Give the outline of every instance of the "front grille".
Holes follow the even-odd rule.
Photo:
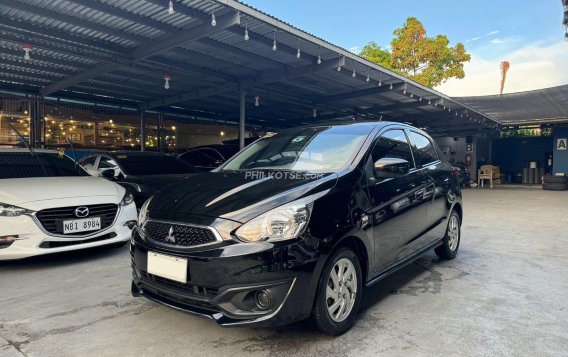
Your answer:
[[[90,239],[84,239],[76,241],[70,241],[66,242],[58,241],[43,241],[38,247],[47,249],[52,248],[56,248],[69,246],[88,243],[96,242],[114,238],[118,235],[115,232],[107,234],[101,236]]]
[[[218,240],[211,229],[204,227],[197,227],[178,224],[153,221],[149,221],[144,224],[143,231],[148,238],[162,244],[188,247],[214,243]],[[173,226],[172,234],[170,236],[170,230]]]
[[[167,279],[147,273],[148,272],[141,271],[141,277],[142,281],[157,288],[172,289],[176,291],[181,292],[188,294],[188,296],[192,296],[210,299],[216,297],[219,293],[219,288],[201,286],[188,284],[175,281]]]
[[[51,233],[59,234],[63,234],[62,220],[77,219],[92,217],[101,217],[101,230],[105,229],[111,226],[114,221],[119,206],[115,204],[98,204],[96,205],[65,207],[41,210],[35,214],[37,218],[45,230]],[[80,218],[76,217],[74,212],[77,207],[89,207],[89,216]],[[96,233],[94,231],[66,234],[67,237],[79,236]]]

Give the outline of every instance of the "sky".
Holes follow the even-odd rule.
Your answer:
[[[470,96],[498,94],[499,90],[501,61],[506,60],[510,62],[504,93],[518,92],[568,84],[568,42],[564,41],[564,30],[561,24],[563,13],[561,0],[354,0],[347,1],[330,0],[242,0],[246,3],[329,42],[357,53],[367,42],[374,41],[385,48],[389,46],[395,29],[402,26],[408,16],[417,17],[425,26],[428,36],[447,35],[452,45],[459,42],[463,43],[473,59],[464,66],[466,77],[462,79],[451,79],[435,89],[451,96]]]

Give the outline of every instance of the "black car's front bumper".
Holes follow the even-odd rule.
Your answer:
[[[203,247],[199,250],[183,252],[164,249],[148,244],[135,229],[131,249],[133,271],[132,294],[136,296],[143,296],[149,299],[182,311],[210,318],[223,326],[251,324],[270,326],[285,324],[304,319],[310,315],[323,258],[316,253],[316,247],[311,246],[304,240],[281,244],[257,243],[253,244],[225,243],[209,247]],[[184,258],[188,259],[188,280],[185,284],[147,273],[147,261],[148,251]],[[254,297],[261,292],[269,295],[269,307],[260,308]]]

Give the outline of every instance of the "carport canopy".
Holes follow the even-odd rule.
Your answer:
[[[95,0],[69,1],[3,0],[0,4],[0,88],[41,97],[89,100],[136,108],[141,111],[182,112],[233,122],[237,121],[266,128],[283,128],[322,122],[341,122],[355,120],[387,120],[407,122],[427,130],[433,135],[471,135],[478,132],[498,128],[498,124],[490,117],[473,107],[419,84],[238,1],[173,0],[173,12],[168,10],[169,0]],[[24,48],[31,48],[29,60],[24,59]],[[165,78],[169,78],[169,89],[165,89]]]

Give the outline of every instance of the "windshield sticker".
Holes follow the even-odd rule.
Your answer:
[[[59,150],[58,152],[58,156],[60,157],[64,157],[65,156],[65,152],[63,150]]]
[[[305,136],[299,136],[295,137],[293,140],[292,138],[292,143],[297,143],[302,141],[307,137]]]

